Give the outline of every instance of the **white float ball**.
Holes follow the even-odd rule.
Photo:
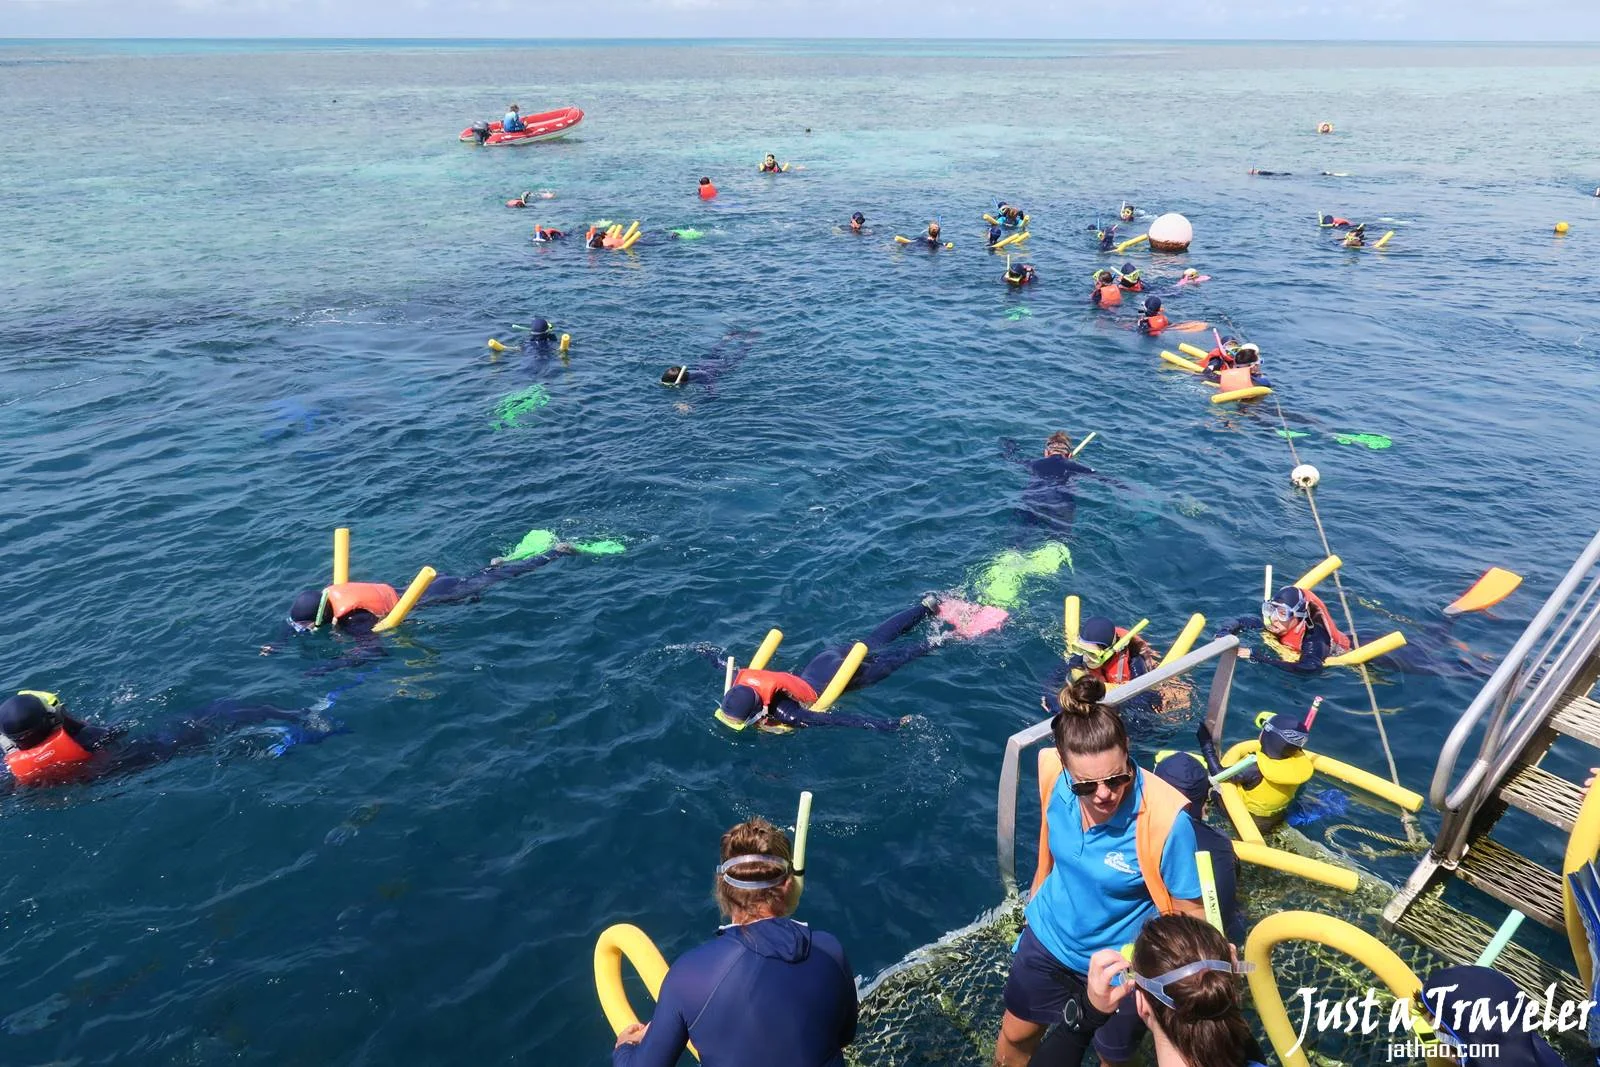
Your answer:
[[[1148,232],[1150,244],[1153,250],[1165,252],[1181,252],[1187,249],[1193,238],[1193,229],[1191,223],[1183,215],[1176,213],[1166,213],[1153,220]]]
[[[1315,487],[1320,482],[1320,473],[1316,467],[1310,464],[1302,464],[1295,467],[1291,473],[1291,481],[1297,487],[1308,490]]]

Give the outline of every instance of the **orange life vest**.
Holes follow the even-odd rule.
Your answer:
[[[1326,605],[1319,596],[1307,589],[1302,591],[1311,609],[1307,620],[1294,622],[1285,633],[1273,635],[1277,641],[1292,652],[1299,653],[1306,633],[1312,621],[1319,619],[1330,634],[1331,645],[1335,653],[1349,651],[1352,646],[1350,639],[1338,629]]]
[[[764,706],[770,706],[780,692],[785,693],[804,705],[810,705],[818,699],[818,693],[802,678],[791,673],[744,668],[737,672],[733,685],[747,685],[760,695]]]
[[[1255,383],[1249,367],[1227,366],[1219,372],[1219,392],[1232,392],[1247,389],[1253,387]]]
[[[1178,818],[1186,811],[1188,800],[1174,786],[1141,768],[1136,768],[1140,784],[1140,804],[1136,814],[1135,835],[1137,862],[1147,891],[1161,915],[1175,913],[1174,899],[1162,876],[1160,866],[1166,843]],[[1059,754],[1053,747],[1040,750],[1038,758],[1039,784],[1041,804],[1040,856],[1049,856],[1047,813],[1051,795],[1064,774]]]
[[[44,743],[25,750],[13,748],[6,752],[5,761],[7,768],[19,784],[29,786],[56,784],[71,778],[76,767],[91,760],[93,756],[72,738],[64,728],[58,727],[53,735]]]
[[[1105,682],[1108,688],[1123,684],[1133,679],[1130,660],[1132,641],[1099,667],[1090,672]],[[1116,639],[1121,640],[1128,632],[1127,628],[1117,627],[1115,631]]]
[[[1155,313],[1157,314],[1147,316],[1145,322],[1145,326],[1148,333],[1152,335],[1162,332],[1169,324],[1169,319],[1162,313]]]
[[[703,200],[709,200],[715,198],[718,192],[714,185],[708,183],[699,186],[699,197]]]
[[[1120,305],[1121,301],[1120,288],[1115,284],[1098,285],[1095,291],[1098,295],[1098,303],[1101,308],[1106,308]]]
[[[348,582],[326,587],[324,592],[334,623],[339,622],[355,611],[365,611],[381,619],[389,614],[398,603],[399,595],[393,587],[380,583],[366,583]]]

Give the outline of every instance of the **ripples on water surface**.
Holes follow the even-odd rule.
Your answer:
[[[465,605],[421,612],[335,708],[355,732],[280,759],[192,757],[119,782],[4,801],[6,1062],[602,1062],[610,1043],[588,981],[592,936],[613,919],[640,922],[672,956],[712,929],[709,877],[717,833],[748,813],[787,818],[800,788],[818,796],[807,918],[838,933],[868,975],[994,903],[993,788],[1004,736],[1037,717],[1037,680],[1051,668],[1064,592],[1169,638],[1186,613],[1250,614],[1266,561],[1288,575],[1318,558],[1315,534],[1267,409],[1220,412],[1154,358],[1158,347],[1086,311],[1090,224],[1127,199],[1188,214],[1200,235],[1189,258],[1215,280],[1169,304],[1176,316],[1232,323],[1262,345],[1288,411],[1327,429],[1390,434],[1388,452],[1301,442],[1325,474],[1321,508],[1351,585],[1370,606],[1427,622],[1491,562],[1529,577],[1498,619],[1461,619],[1455,637],[1498,655],[1593,528],[1596,183],[1579,131],[1600,106],[1594,50],[783,43],[535,48],[12,44],[0,48],[0,248],[0,460],[6,685],[57,688],[83,713],[153,726],[220,695],[305,707],[354,677],[313,678],[314,641],[262,658],[294,591],[326,575],[332,527],[354,526],[356,577],[401,582],[421,564],[468,574],[535,526],[628,539],[626,557],[567,559]],[[1018,537],[1019,470],[999,455],[1003,436],[1034,444],[1054,428],[1100,432],[1085,458],[1124,484],[1083,483],[1073,544],[1077,573],[1033,588],[1013,627],[983,644],[948,648],[850,703],[859,710],[927,718],[898,735],[819,730],[787,739],[728,735],[709,718],[719,681],[697,644],[749,652],[771,624],[785,628],[784,665],[861,632],[928,589],[949,588]],[[1477,687],[1470,679],[1385,674],[1379,689],[1407,785],[1423,788],[1442,734]],[[454,132],[511,98],[530,110],[577,102],[589,117],[569,141],[497,153],[455,144]],[[1030,207],[1040,285],[1019,299],[1002,286],[975,217],[999,195]],[[1235,709],[1364,703],[1353,673],[1296,683],[1258,667],[1242,671]],[[540,314],[575,335],[571,367],[537,375],[520,357],[490,362],[483,340]],[[651,230],[632,257],[527,242],[534,221],[576,229],[602,215]],[[653,384],[668,363],[696,363],[731,330],[760,331],[712,396]],[[1387,255],[1341,253],[1312,223],[1318,211],[1406,220]],[[1325,713],[1317,746],[1380,771],[1369,719]],[[495,400],[540,380],[551,401],[516,429],[491,429]],[[897,253],[887,240],[940,216],[956,251]],[[753,170],[768,149],[806,168],[773,180]],[[559,193],[526,213],[499,206],[526,187]],[[876,233],[861,241],[829,232],[858,208]],[[1175,723],[1139,738],[1146,750],[1190,731]],[[701,173],[724,190],[711,207],[693,198]],[[703,229],[700,242],[664,242],[663,227]],[[1290,180],[1248,179],[1250,165],[1297,172]]]

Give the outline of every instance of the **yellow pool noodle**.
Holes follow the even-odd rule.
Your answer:
[[[1348,652],[1327,658],[1323,663],[1330,666],[1352,666],[1361,664],[1405,646],[1407,642],[1402,632],[1394,631],[1389,634],[1357,647]]]
[[[642,231],[634,231],[621,242],[618,247],[622,250],[628,250],[639,240],[642,235]]]
[[[869,652],[866,643],[857,642],[853,646],[830,683],[809,710],[817,712],[826,711],[843,693],[850,680]]]
[[[396,627],[404,620],[437,575],[435,569],[430,566],[424,566],[419,572],[393,609],[373,628],[373,632],[385,632]]]
[[[1212,404],[1218,404],[1251,399],[1258,399],[1269,395],[1272,391],[1269,387],[1261,386],[1253,386],[1243,389],[1216,393],[1210,399]]]
[[[1393,229],[1383,234],[1379,239],[1372,247],[1375,249],[1383,249],[1396,232]]]
[[[995,249],[1005,248],[1016,244],[1030,236],[1029,231],[1022,231],[1013,235],[1007,237],[997,242],[991,247]]]
[[[614,238],[619,237],[623,228],[621,224],[613,224],[606,232],[606,236]]]
[[[1407,811],[1416,812],[1421,809],[1424,799],[1421,795],[1378,776],[1330,757],[1308,752],[1315,770],[1393,803]]]
[[[1081,607],[1080,598],[1076,595],[1068,595],[1064,601],[1063,628],[1067,643],[1067,655],[1071,656],[1071,646],[1077,641],[1080,629]]]
[[[1123,253],[1129,248],[1148,240],[1149,236],[1147,233],[1133,238],[1118,244],[1115,248],[1115,252],[1119,254]]]
[[[1584,989],[1592,988],[1593,974],[1587,933],[1566,875],[1577,871],[1596,857],[1597,845],[1600,841],[1600,778],[1587,788],[1574,824],[1563,859],[1561,882],[1565,923],[1575,963]]]
[[[337,528],[334,532],[333,555],[333,568],[332,585],[346,584],[349,580],[350,532],[348,528]]]
[[[1329,863],[1250,841],[1236,841],[1233,846],[1236,857],[1241,861],[1277,870],[1348,892],[1354,892],[1359,886],[1359,877],[1356,872]]]
[[[1209,357],[1209,352],[1186,342],[1179,342],[1178,347],[1179,351],[1196,359],[1204,363]]]
[[[494,351],[503,353],[511,350],[497,339],[491,338],[487,342],[487,347]]]
[[[1203,373],[1203,367],[1181,356],[1163,349],[1160,353],[1161,359],[1171,365],[1191,373]]]
[[[635,234],[639,231],[639,220],[632,221],[628,228],[624,232],[622,236],[625,240]]]
[[[1217,789],[1229,818],[1241,843],[1263,844],[1263,839],[1258,826],[1245,805],[1241,789],[1235,782],[1229,781],[1220,784]]]
[[[749,663],[748,668],[754,670],[764,670],[781,643],[784,636],[780,630],[773,628],[768,633]]]
[[[1201,849],[1195,853],[1196,866],[1202,891],[1202,898],[1206,920],[1220,933],[1225,933],[1211,853]]]
[[[569,351],[571,344],[571,334],[562,333],[559,344],[559,350],[563,355]]]
[[[991,225],[999,225],[998,220],[990,214],[984,213],[981,217],[983,220]]]
[[[1342,559],[1336,555],[1331,555],[1307,572],[1294,583],[1295,587],[1304,590],[1311,589],[1342,567]]]
[[[1189,652],[1203,631],[1206,620],[1204,615],[1197,613],[1192,616],[1161,661],[1161,666],[1177,660]]]
[[[593,956],[593,968],[597,994],[608,1023],[616,1034],[639,1020],[628,1000],[622,981],[621,962],[625,957],[638,974],[653,999],[659,998],[660,988],[668,970],[668,965],[659,950],[642,930],[632,924],[616,924],[604,930],[597,940]],[[698,1061],[700,1055],[691,1041],[687,1047]]]

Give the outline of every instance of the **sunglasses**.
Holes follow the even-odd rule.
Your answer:
[[[1079,781],[1071,779],[1069,774],[1069,787],[1074,796],[1085,797],[1094,795],[1102,784],[1106,786],[1108,790],[1115,791],[1129,785],[1133,779],[1133,772],[1130,766],[1130,770],[1099,779]]]

